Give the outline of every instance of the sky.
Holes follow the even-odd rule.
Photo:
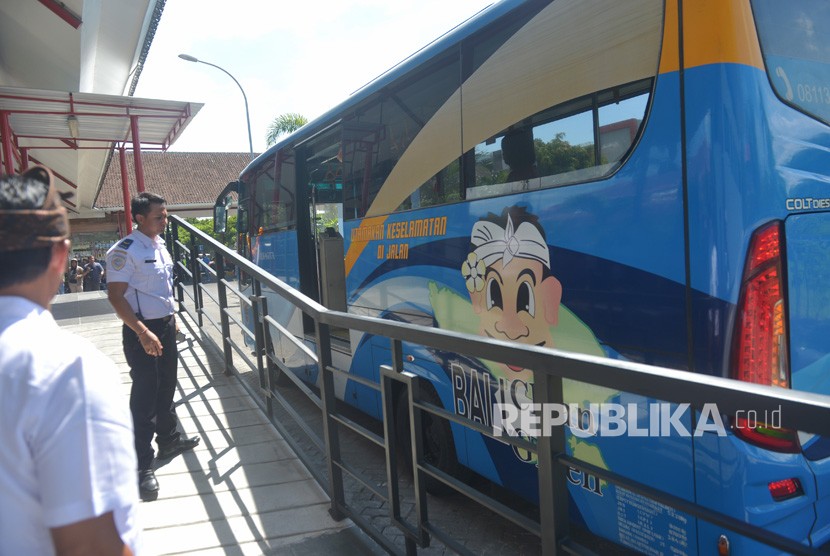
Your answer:
[[[373,79],[489,5],[496,0],[306,0],[302,1],[270,0],[167,0],[135,93],[137,97],[204,103],[204,106],[169,150],[188,152],[249,152],[244,100],[239,88],[228,75],[216,68],[179,59],[178,54],[185,53],[223,68],[239,82],[248,99],[254,152],[264,152],[268,124],[283,113],[299,113],[311,120],[330,110]]]

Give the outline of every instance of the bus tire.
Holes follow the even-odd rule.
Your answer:
[[[423,429],[422,434],[424,445],[424,456],[426,461],[446,473],[462,480],[465,474],[464,469],[458,462],[455,445],[449,421],[431,415],[425,412],[423,416]],[[406,471],[411,475],[413,471],[409,413],[407,405],[406,392],[402,391],[397,399],[395,415],[395,429],[397,440],[397,451]],[[446,496],[456,491],[433,477],[425,476],[425,488],[428,493],[437,496]],[[442,404],[436,393],[430,388],[422,388],[423,401],[443,408]]]

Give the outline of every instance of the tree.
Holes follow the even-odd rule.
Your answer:
[[[269,147],[275,144],[278,138],[282,135],[294,132],[309,121],[306,117],[298,113],[285,113],[275,118],[269,125],[267,132],[266,140]]]
[[[535,143],[538,171],[541,176],[553,175],[590,167],[595,165],[593,144],[581,145],[573,145],[565,139],[565,133],[558,133],[548,144],[536,138]]]
[[[213,218],[185,218],[185,221],[233,250],[236,248],[236,225],[237,215],[232,215],[228,218],[226,234],[217,234],[213,232]],[[183,228],[178,228],[178,237],[181,242],[189,247],[190,233]],[[197,244],[202,244],[202,241],[197,241]]]

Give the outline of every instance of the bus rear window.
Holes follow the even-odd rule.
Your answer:
[[[752,5],[762,51],[770,80],[777,94],[784,100],[825,123],[830,123],[830,3],[825,0],[753,0]]]

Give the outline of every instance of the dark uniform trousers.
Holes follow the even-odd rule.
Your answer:
[[[162,356],[154,357],[147,354],[143,349],[136,333],[124,324],[122,332],[123,345],[132,380],[130,404],[134,427],[135,445],[139,469],[151,469],[154,451],[151,443],[154,433],[158,446],[164,446],[177,440],[180,435],[173,400],[177,383],[177,361],[178,357],[175,334],[175,319],[171,317],[141,321],[160,339],[163,347]]]

